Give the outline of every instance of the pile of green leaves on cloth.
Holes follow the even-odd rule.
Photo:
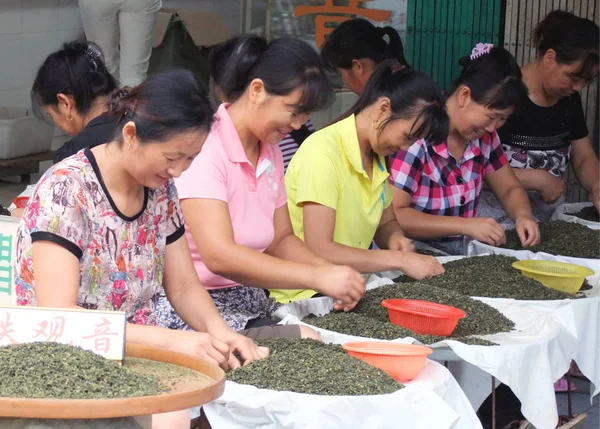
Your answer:
[[[600,230],[593,230],[584,225],[557,220],[540,223],[541,242],[535,246],[523,248],[515,229],[506,231],[507,242],[505,248],[513,250],[528,250],[534,252],[543,252],[556,255],[590,259],[600,259]]]
[[[514,323],[502,315],[499,311],[488,305],[457,292],[433,286],[428,283],[420,282],[411,282],[382,286],[368,291],[353,311],[348,313],[332,312],[322,317],[310,316],[302,320],[311,325],[343,334],[387,340],[407,337],[411,337],[425,344],[431,344],[446,339],[452,339],[473,345],[494,345],[494,343],[472,336],[479,335],[484,335],[511,331],[514,327]],[[460,320],[453,334],[449,338],[437,336],[417,334],[405,328],[390,323],[387,310],[381,305],[382,301],[393,298],[424,300],[453,306],[461,309],[466,312],[468,316]]]
[[[262,346],[269,347],[271,356],[229,372],[226,379],[237,383],[251,385],[258,388],[309,394],[344,396],[390,394],[404,387],[384,372],[356,358],[350,356],[338,345],[328,344],[312,339],[271,339],[257,342]]]

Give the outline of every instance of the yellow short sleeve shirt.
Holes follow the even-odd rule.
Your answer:
[[[392,193],[388,181],[389,176],[384,157],[376,157],[371,180],[363,168],[354,114],[313,134],[304,142],[290,162],[285,179],[288,198],[288,206],[295,234],[304,240],[303,213],[303,203],[310,202],[324,205],[336,210],[334,240],[340,244],[365,249],[369,248],[381,219],[383,210],[391,204]],[[284,290],[271,290],[271,296],[280,302],[288,302],[313,296],[316,291]]]

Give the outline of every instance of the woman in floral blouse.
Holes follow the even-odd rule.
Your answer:
[[[239,353],[246,362],[264,357],[269,351],[258,347],[248,338],[231,330],[223,320],[196,274],[184,234],[183,218],[173,180],[185,170],[200,151],[212,123],[213,113],[194,76],[186,71],[170,71],[152,77],[129,93],[121,91],[112,96],[110,111],[120,118],[113,142],[85,149],[53,166],[38,183],[23,216],[18,234],[15,274],[19,304],[52,307],[81,307],[92,309],[124,311],[127,316],[127,341],[173,350],[198,356],[226,368],[241,366],[233,352]],[[153,297],[163,288],[176,311],[195,331],[170,330],[156,326]],[[188,416],[186,412],[161,414],[153,421],[156,427],[184,427]],[[47,110],[51,117],[55,112],[51,106]]]

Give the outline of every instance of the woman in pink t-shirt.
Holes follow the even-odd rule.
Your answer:
[[[312,252],[293,232],[287,207],[282,154],[277,146],[283,137],[306,122],[310,112],[326,107],[331,101],[333,94],[317,53],[306,43],[294,38],[281,38],[269,43],[254,34],[236,38],[235,55],[231,56],[221,80],[221,88],[233,104],[222,104],[217,112],[214,124],[202,150],[189,169],[176,182],[186,223],[186,233],[198,274],[224,318],[235,331],[276,322],[271,319],[276,306],[275,301],[268,298],[266,289],[314,289],[334,298],[339,308],[351,309],[364,294],[365,282],[359,273],[348,267],[332,265]],[[172,328],[187,328],[165,301],[159,312],[159,323]]]

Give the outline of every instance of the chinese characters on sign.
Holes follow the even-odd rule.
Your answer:
[[[0,346],[41,341],[55,342],[77,346],[92,351],[110,359],[123,360],[126,321],[125,313],[93,310],[73,310],[27,307],[6,307],[0,306]]]
[[[94,339],[94,351],[97,353],[108,353],[111,348],[111,344],[110,339],[111,336],[119,336],[118,332],[111,331],[111,321],[104,317],[103,317],[101,322],[95,325],[94,334],[82,338],[85,339]]]
[[[297,17],[308,15],[316,15],[315,20],[315,37],[317,46],[321,47],[325,40],[326,35],[332,32],[335,27],[328,27],[327,23],[339,23],[351,19],[351,16],[359,16],[377,22],[382,22],[386,21],[390,18],[392,11],[375,9],[369,9],[360,7],[360,3],[365,3],[373,0],[348,0],[348,6],[337,6],[333,4],[333,0],[324,0],[324,4],[311,6],[307,5],[301,5],[296,7],[293,14]],[[320,3],[322,0],[309,0],[315,3]]]

